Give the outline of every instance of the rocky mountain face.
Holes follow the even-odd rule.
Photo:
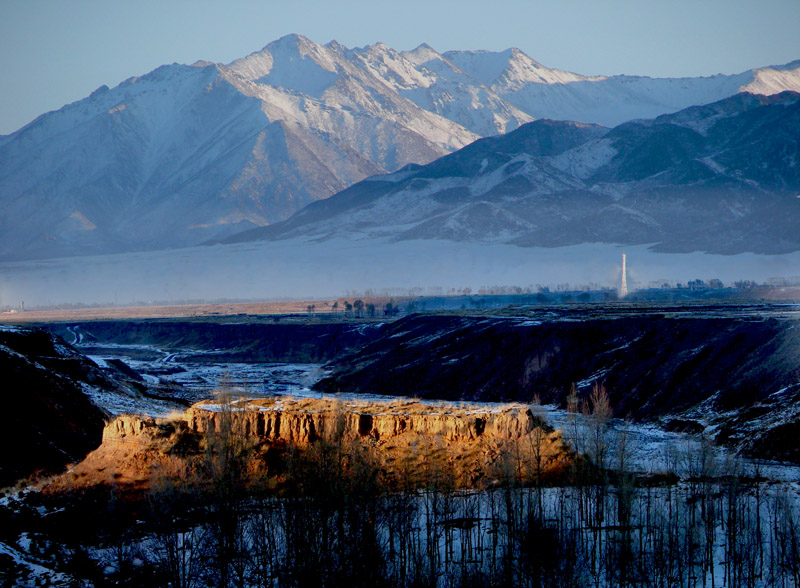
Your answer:
[[[245,406],[236,404],[237,410],[228,416],[213,402],[196,404],[181,416],[187,430],[200,435],[208,435],[232,425],[223,422],[229,417],[235,420],[233,427],[252,438],[305,446],[319,440],[336,441],[340,438],[347,440],[369,437],[377,441],[386,441],[407,433],[424,436],[437,436],[446,441],[473,442],[481,437],[503,439],[519,439],[541,425],[527,408],[510,409],[496,413],[484,407],[473,410],[454,410],[445,403],[441,406],[432,405],[423,407],[411,401],[375,401],[369,404],[362,401],[354,406],[338,407],[329,401],[255,400]],[[160,434],[154,426],[157,420],[125,415],[108,422],[103,433],[103,443],[127,443],[133,438],[142,437],[145,445]]]
[[[189,246],[283,220],[309,203],[330,196],[367,177],[400,169],[409,163],[426,164],[481,137],[511,131],[539,117],[608,124],[673,111],[690,104],[707,103],[741,91],[767,93],[800,88],[800,63],[726,76],[672,80],[625,77],[587,77],[544,67],[517,50],[502,52],[452,52],[441,54],[426,45],[401,53],[381,44],[351,50],[334,42],[322,45],[292,34],[230,64],[167,65],[110,89],[104,86],[85,99],[43,115],[15,133],[0,138],[0,259],[40,258]]]
[[[506,135],[483,139],[425,166],[409,166],[393,174],[370,178],[324,201],[314,203],[285,222],[248,231],[227,241],[294,238],[325,239],[336,237],[391,240],[440,239],[551,247],[584,243],[652,244],[657,251],[678,252],[701,251],[726,254],[749,252],[772,254],[800,250],[800,168],[797,161],[800,145],[800,94],[787,92],[768,97],[743,93],[709,105],[694,107],[650,120],[628,122],[610,130],[596,125],[546,120],[531,122]]]

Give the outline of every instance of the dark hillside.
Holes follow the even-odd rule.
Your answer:
[[[381,323],[316,323],[226,322],[191,320],[153,320],[112,320],[50,325],[46,328],[70,340],[79,337],[81,350],[88,353],[107,344],[120,345],[149,345],[163,350],[180,352],[181,360],[196,362],[327,362],[344,352],[361,347],[377,335],[381,328]]]
[[[603,383],[609,392],[616,415],[641,420],[665,419],[680,415],[694,419],[727,442],[758,446],[759,426],[770,428],[795,420],[800,412],[800,332],[795,319],[719,313],[704,316],[653,312],[626,316],[553,317],[525,318],[414,315],[388,326],[381,336],[361,350],[335,363],[331,376],[317,384],[320,389],[447,399],[490,401],[530,401],[537,393],[543,402],[563,405],[573,382],[585,398],[594,382]]]
[[[44,331],[21,330],[0,330],[0,372],[3,376],[2,397],[4,418],[0,431],[0,445],[3,449],[0,460],[0,485],[9,484],[38,470],[51,471],[58,470],[68,463],[82,459],[90,451],[100,445],[105,413],[93,403],[83,391],[82,385],[111,386],[111,382],[93,363],[57,338]]]

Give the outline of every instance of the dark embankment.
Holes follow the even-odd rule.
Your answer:
[[[330,322],[260,322],[250,321],[228,322],[178,319],[174,320],[127,320],[95,321],[65,324],[55,324],[48,327],[69,341],[75,341],[87,353],[102,349],[104,345],[146,345],[180,353],[181,360],[195,362],[301,362],[316,363],[330,361],[344,352],[361,347],[374,338],[381,328],[380,323]]]
[[[92,402],[83,390],[83,386],[92,386],[98,389],[113,387],[113,383],[90,361],[56,337],[44,331],[23,329],[6,330],[0,329],[0,371],[3,377],[2,394],[3,423],[0,427],[0,485],[9,484],[38,470],[56,471],[68,463],[79,460],[101,444],[105,413]]]
[[[523,318],[428,315],[414,315],[387,326],[378,338],[360,350],[337,361],[330,377],[318,383],[318,389],[480,401],[530,401],[535,394],[544,402],[564,405],[571,386],[577,384],[579,396],[586,398],[594,382],[603,383],[610,394],[616,416],[668,422],[680,416],[698,430],[714,435],[718,441],[729,443],[765,457],[799,459],[796,442],[785,432],[800,423],[800,323],[788,315],[754,309],[725,308],[721,309],[693,309],[691,313],[660,309],[626,313],[586,311],[567,313],[539,312]]]

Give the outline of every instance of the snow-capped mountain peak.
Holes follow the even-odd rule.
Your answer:
[[[287,35],[269,44],[261,50],[229,64],[228,68],[245,79],[264,85],[275,86],[289,89],[319,98],[338,78],[340,69],[336,57],[336,53],[331,48],[317,44],[304,37],[297,35]]]
[[[740,91],[756,94],[775,94],[784,91],[796,91],[798,88],[798,82],[800,79],[800,60],[796,60],[787,64],[780,66],[771,66],[752,70],[752,81],[739,87]]]
[[[588,77],[561,70],[547,68],[527,55],[518,48],[511,48],[500,52],[480,51],[450,51],[445,53],[444,57],[482,83],[494,89],[501,88],[507,91],[520,88],[526,83],[549,84],[561,84],[582,81],[598,81],[605,78],[599,77]]]
[[[402,52],[403,57],[404,57],[416,66],[421,66],[433,60],[441,60],[445,58],[431,47],[428,43],[423,43],[412,50]]]
[[[511,55],[511,49],[501,52],[494,52],[482,50],[476,51],[449,51],[444,53],[443,57],[489,88],[497,80],[508,66]]]
[[[555,84],[564,84],[577,82],[598,81],[606,79],[602,76],[594,77],[588,77],[562,70],[548,68],[534,60],[518,49],[512,47],[507,66],[492,85],[502,86],[507,88],[520,87],[526,83]]]

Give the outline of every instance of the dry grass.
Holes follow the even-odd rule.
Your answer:
[[[66,322],[117,319],[182,318],[200,318],[229,317],[235,315],[261,316],[266,315],[282,315],[293,314],[306,316],[310,319],[316,316],[335,316],[345,318],[343,312],[345,300],[352,302],[353,298],[340,298],[327,300],[262,302],[181,304],[167,305],[118,306],[69,309],[37,309],[20,312],[0,314],[0,322],[14,324],[36,322]],[[407,300],[402,298],[374,297],[376,298],[362,298],[365,304],[373,304],[380,310],[390,301],[397,305]],[[312,303],[315,308],[313,315],[309,315],[307,309]],[[338,308],[334,311],[332,307],[338,301]]]

